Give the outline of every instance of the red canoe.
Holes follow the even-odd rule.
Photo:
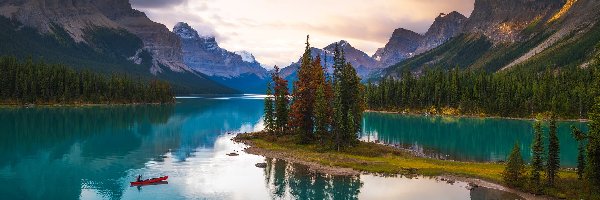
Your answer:
[[[142,181],[130,182],[132,186],[133,185],[137,185],[135,186],[142,185],[147,185],[152,184],[159,183],[168,179],[168,176],[165,176],[161,177],[155,178],[143,180]]]

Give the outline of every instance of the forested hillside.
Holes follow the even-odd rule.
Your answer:
[[[143,79],[139,78],[135,79],[130,76],[113,73],[111,76],[91,72],[86,70],[79,72],[62,65],[51,65],[41,62],[33,62],[32,60],[20,61],[13,57],[0,57],[0,100],[0,104],[18,105],[29,104],[118,104],[141,103],[170,103],[174,102],[174,96],[170,85],[164,81]]]
[[[102,27],[90,27],[84,30],[86,43],[76,41],[59,25],[52,26],[53,32],[44,34],[33,28],[24,25],[17,21],[0,16],[0,55],[15,56],[20,59],[32,58],[33,60],[51,63],[58,63],[67,65],[78,71],[89,70],[105,74],[119,73],[147,79],[158,79],[168,81],[173,87],[173,91],[178,94],[223,93],[235,93],[236,91],[208,79],[204,74],[188,72],[177,72],[169,70],[164,70],[156,75],[151,73],[153,58],[150,52],[144,50],[142,41],[136,36],[123,29],[113,29]]]

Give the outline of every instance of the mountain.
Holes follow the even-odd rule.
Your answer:
[[[391,37],[385,47],[378,49],[372,57],[379,62],[378,65],[385,67],[394,64],[407,58],[412,57],[414,53],[417,49],[423,40],[423,36],[410,30],[399,28],[394,31]]]
[[[311,50],[312,57],[320,56],[322,60],[322,64],[327,67],[327,71],[332,74],[333,70],[333,57],[336,43],[343,52],[348,63],[349,61],[357,71],[358,75],[363,78],[368,77],[368,75],[376,71],[381,70],[377,65],[377,61],[372,58],[365,53],[359,50],[354,47],[348,42],[342,39],[341,41],[333,43],[327,46],[322,49],[312,47]],[[300,66],[301,56],[300,56],[299,60],[286,67],[281,70],[280,74],[291,82],[295,79],[295,74]]]
[[[467,20],[467,17],[455,11],[448,14],[442,13],[438,16],[425,34],[414,54],[420,54],[434,48],[439,46],[447,41],[452,38],[458,35],[462,32],[463,27]]]
[[[362,51],[357,49],[350,44],[344,40],[340,40],[337,44],[341,50],[343,50],[345,56],[347,61],[351,63],[358,72],[359,76],[364,77],[368,76],[372,71],[380,70],[376,64],[376,60],[375,60]],[[336,42],[325,47],[324,50],[327,54],[329,60],[331,60],[327,66],[333,66],[332,58],[333,58]]]
[[[220,47],[214,36],[200,36],[196,30],[186,23],[180,22],[174,26],[173,31],[181,40],[183,52],[183,60],[185,64],[195,71],[208,75],[211,79],[230,87],[248,93],[264,92],[266,84],[267,72],[255,58],[251,53],[245,51],[231,52]]]
[[[384,68],[390,66],[406,59],[422,53],[434,48],[442,44],[451,38],[456,36],[460,33],[467,18],[458,12],[452,12],[448,14],[441,13],[435,20],[426,33],[422,35],[407,29],[401,28],[396,29],[393,33],[387,44],[376,52],[372,57],[379,62],[377,64],[380,68]]]
[[[170,82],[177,94],[202,93],[231,93],[237,91],[210,80],[204,75],[188,68],[183,62],[181,47],[178,37],[169,31],[165,26],[149,20],[144,13],[133,9],[127,0],[107,0],[99,1],[77,0],[5,0],[0,2],[0,55],[12,55],[22,58],[42,59],[48,62],[60,63],[68,65],[80,70],[92,70],[108,74],[117,73],[127,74],[145,79],[162,79]]]
[[[536,71],[566,67],[584,67],[588,65],[594,56],[600,53],[597,48],[600,43],[600,2],[593,0],[511,0],[507,1],[493,0],[476,0],[474,10],[456,36],[437,47],[396,64],[383,71],[381,76],[397,77],[402,70],[409,70],[418,73],[426,67],[451,68],[458,66],[462,68],[481,69],[492,72],[503,70],[508,70],[515,67],[530,69]]]

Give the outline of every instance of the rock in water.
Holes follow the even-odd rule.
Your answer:
[[[239,156],[239,154],[234,152],[232,153],[227,154],[225,155],[232,156]]]
[[[256,167],[261,168],[266,168],[267,166],[267,164],[265,163],[259,163],[255,164]]]

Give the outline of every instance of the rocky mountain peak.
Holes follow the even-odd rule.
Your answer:
[[[403,28],[397,28],[393,33],[390,39],[384,48],[378,49],[372,58],[378,61],[378,67],[386,67],[413,56],[413,54],[417,49],[423,40],[423,36],[413,31],[408,30]]]
[[[191,27],[191,26],[184,22],[178,22],[174,27],[172,31],[180,37],[186,39],[192,39],[199,38],[199,36],[198,32]]]
[[[244,62],[253,63],[258,63],[256,59],[253,54],[247,51],[235,51],[234,53],[242,57],[242,59]]]
[[[434,48],[444,43],[449,40],[449,39],[458,35],[462,32],[464,25],[467,20],[467,17],[455,11],[447,14],[442,13],[438,16],[425,34],[423,39],[415,54],[419,54]]]
[[[173,29],[173,33],[180,37],[182,45],[184,63],[194,70],[208,75],[214,77],[218,77],[230,79],[250,75],[261,78],[266,77],[267,71],[258,63],[253,55],[246,51],[232,52],[222,48],[218,44],[214,36],[201,36],[195,29],[185,22],[180,22],[175,25]]]

